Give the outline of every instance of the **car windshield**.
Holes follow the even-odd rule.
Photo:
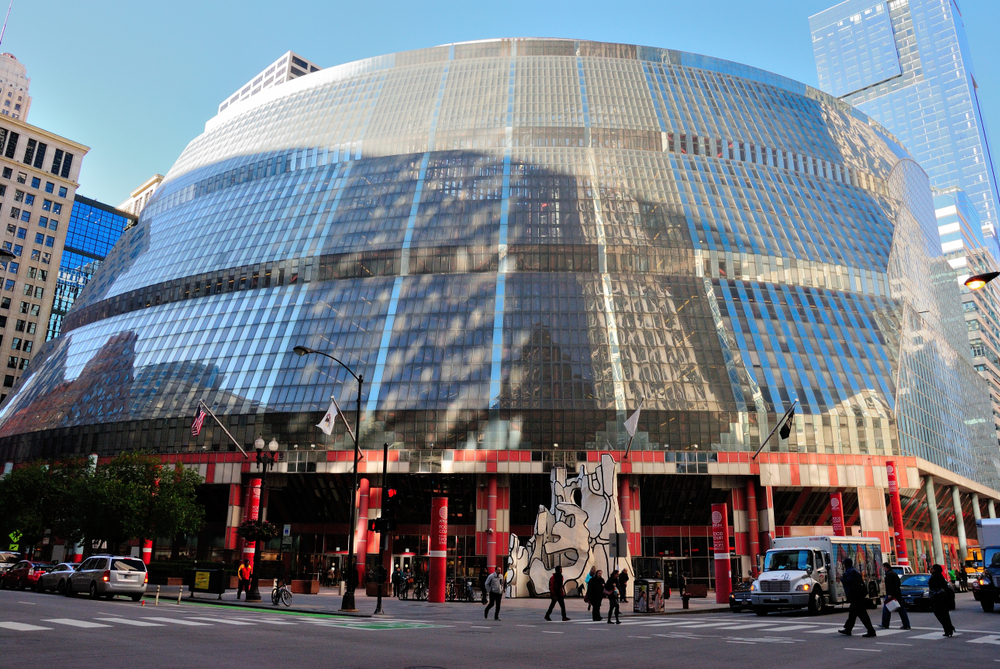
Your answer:
[[[1000,548],[993,548],[991,549],[986,549],[985,554],[985,562],[992,568],[1000,568]]]
[[[789,550],[787,551],[778,551],[770,552],[766,555],[765,564],[765,571],[770,571],[805,570],[811,566],[811,551],[807,550]]]
[[[901,585],[905,586],[918,587],[927,586],[930,576],[927,574],[919,574],[915,575],[911,575],[904,577],[901,581]]]
[[[18,562],[20,560],[20,556],[16,554],[0,554],[0,563],[5,564],[9,564]]]
[[[115,559],[113,568],[118,571],[137,571],[141,572],[145,571],[145,565],[141,560],[135,559]]]

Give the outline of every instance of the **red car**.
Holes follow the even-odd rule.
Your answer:
[[[38,579],[51,565],[41,562],[22,560],[8,570],[4,572],[0,578],[0,587],[5,588],[16,588],[22,590],[28,588],[35,589]]]

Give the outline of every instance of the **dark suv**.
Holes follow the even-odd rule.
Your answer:
[[[983,571],[972,580],[972,586],[975,597],[980,603],[984,612],[993,612],[995,605],[1000,599],[1000,547],[992,546],[984,548],[984,563]]]

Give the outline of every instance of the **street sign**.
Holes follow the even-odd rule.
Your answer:
[[[283,531],[282,536],[285,537],[289,537],[291,532],[291,525],[286,523],[283,527]]]
[[[19,542],[23,535],[19,530],[15,530],[8,535],[10,540],[9,550],[14,551],[19,550]]]

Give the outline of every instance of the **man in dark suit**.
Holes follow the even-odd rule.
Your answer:
[[[863,578],[858,571],[853,568],[853,562],[846,557],[843,561],[844,571],[841,580],[849,606],[849,613],[848,618],[843,629],[837,631],[843,635],[850,636],[856,620],[860,619],[867,631],[863,636],[867,638],[877,637],[866,609],[867,601],[867,594]]]

